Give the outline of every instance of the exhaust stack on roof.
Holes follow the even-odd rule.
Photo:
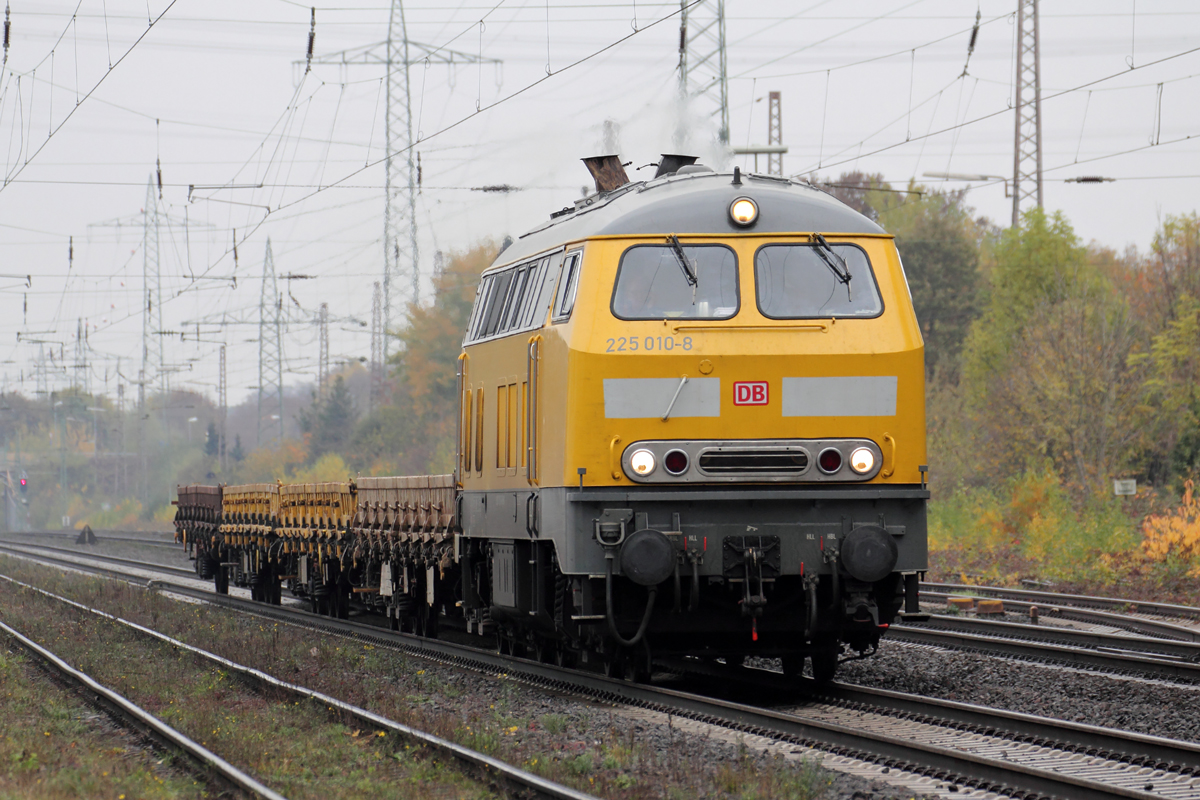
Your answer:
[[[581,159],[588,169],[595,181],[597,192],[606,192],[614,190],[630,182],[618,155],[605,155]]]
[[[676,173],[680,167],[693,165],[698,159],[698,156],[694,156],[677,154],[662,154],[661,159],[654,177],[657,178]]]

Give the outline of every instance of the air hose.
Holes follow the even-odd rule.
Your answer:
[[[633,647],[643,639],[647,629],[656,599],[657,587],[651,587],[643,616],[638,629],[634,636],[628,640],[621,638],[616,626],[613,609],[612,587],[613,583],[612,566],[612,557],[608,556],[606,560],[606,619],[611,634],[618,644],[624,647]]]

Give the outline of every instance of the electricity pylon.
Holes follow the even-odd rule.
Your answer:
[[[724,0],[701,0],[697,2],[681,1],[679,51],[679,92],[683,108],[676,130],[675,143],[679,152],[685,152],[688,143],[687,112],[694,111],[704,119],[714,119],[717,124],[717,138],[722,147],[729,144],[729,127]]]
[[[323,399],[325,397],[330,376],[329,361],[329,315],[327,303],[320,303],[318,318],[319,340],[317,389],[318,397]]]
[[[1015,85],[1015,116],[1012,226],[1017,227],[1023,205],[1027,207],[1032,203],[1041,208],[1043,203],[1041,128],[1041,108],[1038,0],[1018,0],[1017,29],[1017,51]]]
[[[264,434],[267,441],[275,440],[282,445],[284,427],[283,404],[283,365],[282,350],[283,316],[282,296],[279,291],[274,266],[271,244],[268,237],[265,251],[259,321],[259,363],[257,442],[260,447],[264,441]],[[264,409],[269,418],[264,420]]]
[[[415,159],[409,66],[421,64],[469,65],[500,64],[500,60],[410,41],[407,36],[402,0],[392,0],[387,41],[311,58],[311,63],[329,65],[380,65],[386,67],[386,151],[383,296],[383,355],[385,359],[389,348],[386,333],[400,317],[393,307],[407,286],[410,303],[417,304],[420,296],[420,265],[415,201],[421,184]]]

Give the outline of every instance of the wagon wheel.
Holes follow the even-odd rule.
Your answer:
[[[554,649],[554,664],[559,667],[569,669],[576,667],[577,654],[570,648],[566,645],[561,643]]]
[[[614,650],[603,655],[602,660],[603,671],[606,677],[621,679],[624,675],[624,659],[619,651]]]

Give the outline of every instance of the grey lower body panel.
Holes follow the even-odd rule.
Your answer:
[[[919,486],[883,486],[817,487],[811,489],[725,486],[678,490],[659,487],[595,488],[556,487],[514,492],[463,492],[462,523],[465,536],[476,538],[553,541],[560,571],[569,575],[604,575],[606,549],[595,539],[597,521],[628,516],[627,533],[647,527],[680,537],[682,547],[701,549],[705,555],[699,568],[700,575],[722,575],[722,549],[728,537],[778,537],[781,576],[830,572],[825,549],[835,548],[850,531],[861,525],[880,525],[892,535],[899,551],[895,572],[914,572],[927,570],[926,490]]]

